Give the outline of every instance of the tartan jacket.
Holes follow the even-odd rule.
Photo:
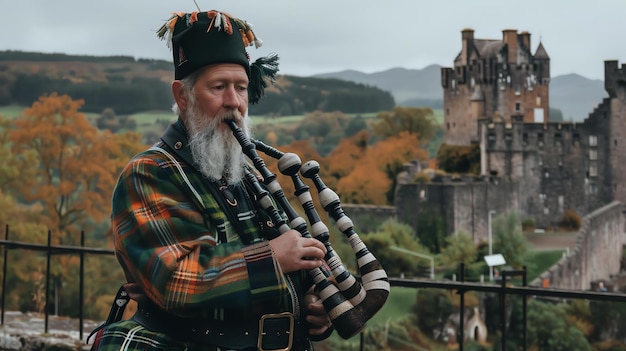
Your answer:
[[[298,319],[300,306],[299,300],[308,287],[302,287],[304,273],[286,275],[282,273],[268,242],[262,235],[254,204],[242,184],[228,187],[237,200],[236,214],[240,224],[234,225],[220,206],[218,187],[213,184],[194,168],[185,128],[180,119],[170,126],[156,145],[132,158],[122,172],[114,191],[112,203],[112,225],[116,255],[128,279],[126,288],[132,298],[141,301],[146,298],[167,312],[184,317],[201,317],[213,308],[221,308],[248,311],[256,306],[268,312],[292,311]]]

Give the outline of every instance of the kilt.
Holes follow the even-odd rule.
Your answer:
[[[171,351],[217,351],[217,347],[214,347],[176,340],[166,333],[153,332],[147,329],[135,321],[131,319],[116,322],[108,325],[97,332],[93,343],[91,349],[93,351],[162,351],[166,350]]]
[[[182,341],[176,339],[169,334],[160,332],[154,332],[144,327],[133,319],[129,319],[116,322],[106,325],[95,334],[94,340],[90,350],[93,351],[193,351],[256,351],[257,347],[235,350],[221,349],[217,347],[209,345]],[[311,343],[308,340],[303,343],[301,342],[294,344],[292,350],[313,350]]]

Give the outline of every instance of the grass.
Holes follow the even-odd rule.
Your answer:
[[[415,303],[418,289],[405,287],[392,287],[388,300],[381,310],[372,318],[368,324],[373,325],[385,324],[388,320],[400,318],[410,313],[410,307]]]
[[[532,251],[528,253],[527,258],[527,262],[531,262],[531,264],[527,266],[527,278],[528,284],[542,273],[552,266],[557,262],[563,257],[563,250],[547,250],[545,251]]]
[[[174,121],[175,117],[172,111],[148,111],[144,112],[136,113],[129,116],[136,121],[137,125],[151,125],[155,124],[159,120],[169,120]]]
[[[15,118],[21,114],[24,109],[24,107],[23,106],[15,105],[8,105],[6,106],[0,106],[0,115],[5,117],[8,118]]]

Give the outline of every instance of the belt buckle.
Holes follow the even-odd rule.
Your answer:
[[[259,321],[259,333],[258,337],[257,346],[259,351],[287,351],[291,350],[293,342],[294,334],[294,325],[295,323],[293,314],[289,312],[282,312],[284,313],[266,314],[262,315]],[[263,339],[267,334],[265,327],[265,321],[273,319],[282,319],[287,317],[289,324],[289,330],[284,331],[287,335],[288,341],[285,348],[279,348],[265,349],[263,346]]]

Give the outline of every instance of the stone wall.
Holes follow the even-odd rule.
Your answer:
[[[413,183],[399,184],[399,190],[396,194],[395,204],[398,220],[411,226],[418,232],[420,218],[429,217],[438,217],[443,221],[444,235],[450,235],[461,230],[471,234],[476,243],[488,241],[488,221],[489,211],[496,211],[497,215],[510,212],[519,213],[519,198],[520,190],[518,182],[498,177],[439,177],[428,183],[417,184]]]
[[[626,242],[625,223],[623,211],[625,206],[619,202],[614,202],[589,214],[583,218],[583,223],[578,235],[576,247],[552,267],[531,282],[529,286],[575,290],[590,290],[593,281],[606,279],[620,272],[620,264]]]
[[[354,204],[342,204],[342,208],[344,212],[353,222],[357,233],[365,233],[373,231],[378,228],[379,224],[389,219],[396,219],[396,208],[392,206],[358,205]]]

